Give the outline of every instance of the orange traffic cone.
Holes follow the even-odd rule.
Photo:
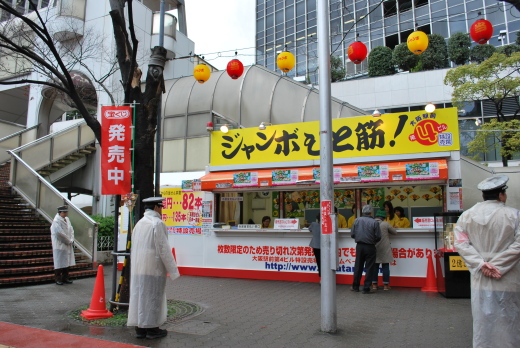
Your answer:
[[[428,257],[428,262],[426,280],[425,285],[421,290],[421,291],[428,292],[436,292],[438,291],[436,283],[436,280],[434,267],[431,254]]]
[[[113,313],[107,310],[106,305],[105,298],[104,275],[103,270],[103,266],[99,265],[90,306],[90,308],[84,311],[82,311],[81,316],[89,320],[96,319],[100,319],[112,317]]]

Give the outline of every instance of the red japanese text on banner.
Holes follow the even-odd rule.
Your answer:
[[[332,202],[330,201],[321,201],[321,233],[324,234],[332,234],[333,232],[332,227],[332,223],[330,215],[332,211]]]
[[[104,106],[102,109],[102,131],[101,136],[102,150],[101,161],[102,183],[102,194],[106,195],[125,194],[131,191],[131,141],[132,133],[131,129],[132,121],[132,110],[130,106]]]

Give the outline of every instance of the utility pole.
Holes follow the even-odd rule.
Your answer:
[[[335,333],[337,329],[336,286],[337,250],[337,223],[333,208],[333,195],[334,191],[333,172],[331,102],[330,104],[331,88],[329,20],[329,0],[317,0],[317,18],[319,82],[320,138],[320,197],[321,207],[320,211],[321,219],[321,273],[322,277],[321,284],[321,331],[331,333]]]

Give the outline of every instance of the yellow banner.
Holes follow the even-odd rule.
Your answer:
[[[178,234],[201,235],[202,227],[202,202],[203,192],[190,192],[182,191],[181,188],[161,188],[161,195],[166,199],[163,201],[162,218],[167,228],[169,234]]]
[[[438,109],[433,113],[429,114],[424,111],[417,111],[402,113],[383,114],[381,117],[365,116],[337,119],[332,119],[333,135],[333,158],[343,158],[446,151],[460,150],[457,108]],[[297,161],[319,159],[320,147],[319,121],[267,126],[265,130],[250,128],[231,130],[227,133],[213,131],[211,137],[211,166]]]

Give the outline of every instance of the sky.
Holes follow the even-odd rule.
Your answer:
[[[221,70],[225,70],[228,62],[234,58],[236,50],[238,53],[238,58],[245,66],[255,64],[255,28],[256,0],[185,0],[188,38],[195,43],[195,53],[204,57],[212,65]]]

